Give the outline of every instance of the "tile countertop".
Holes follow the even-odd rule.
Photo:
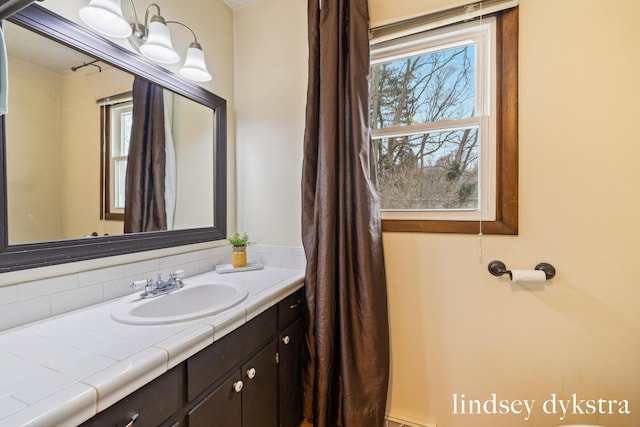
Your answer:
[[[302,286],[304,277],[303,270],[266,267],[261,270],[224,274],[219,274],[214,271],[183,279],[185,285],[218,281],[230,282],[243,286],[248,292],[247,298],[235,307],[214,316],[165,325],[130,325],[117,322],[110,317],[111,307],[118,299],[0,332],[0,427],[33,426],[75,426],[105,409],[272,306]]]

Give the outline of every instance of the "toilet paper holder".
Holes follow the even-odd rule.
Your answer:
[[[488,269],[491,274],[495,276],[501,276],[508,273],[511,278],[511,270],[508,270],[504,262],[497,260],[493,260],[488,265]],[[552,279],[556,273],[555,268],[551,264],[542,262],[536,265],[534,270],[540,270],[544,272],[547,280]]]

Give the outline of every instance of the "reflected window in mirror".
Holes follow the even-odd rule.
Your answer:
[[[101,126],[100,132],[101,140],[100,162],[101,168],[101,220],[124,221],[125,195],[125,185],[126,171],[132,120],[133,104],[131,91],[97,101],[100,108]]]

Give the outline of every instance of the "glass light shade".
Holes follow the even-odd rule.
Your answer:
[[[173,48],[169,29],[162,19],[155,19],[155,17],[149,25],[147,40],[145,43],[140,46],[140,52],[146,57],[158,63],[175,63],[179,61],[180,57],[177,52]]]
[[[194,81],[203,82],[211,80],[212,78],[206,67],[205,59],[203,51],[198,47],[193,44],[188,48],[184,65],[179,69],[178,73],[185,78]]]
[[[91,0],[88,5],[80,8],[79,13],[80,17],[89,27],[98,32],[105,35],[118,38],[126,38],[132,34],[132,30],[131,26],[124,17],[122,12],[120,0]]]

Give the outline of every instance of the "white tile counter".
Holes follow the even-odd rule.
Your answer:
[[[115,300],[0,332],[0,427],[35,426],[75,426],[105,409],[272,306],[303,286],[304,270],[266,267],[262,270],[223,274],[212,272],[184,279],[184,285],[220,281],[238,284],[248,291],[247,298],[234,307],[214,316],[165,325],[130,325],[117,322],[110,317],[110,310]]]

